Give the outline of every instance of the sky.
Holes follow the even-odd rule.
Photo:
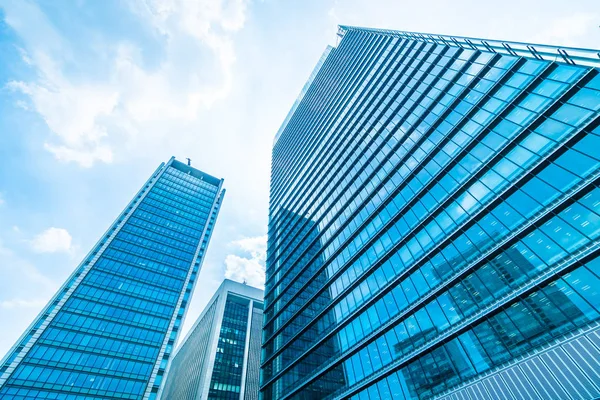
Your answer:
[[[192,158],[192,165],[224,180],[227,191],[184,327],[184,335],[225,276],[260,287],[264,284],[271,146],[276,132],[326,46],[336,44],[337,24],[553,44],[577,47],[600,48],[600,3],[596,0],[506,0],[499,2],[467,0],[185,0],[0,0],[0,358],[5,354],[159,164],[174,155],[179,159]]]

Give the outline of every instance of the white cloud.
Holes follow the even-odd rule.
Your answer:
[[[9,296],[13,293],[18,293],[20,288],[22,293],[28,293],[27,289],[31,289],[32,285],[36,285],[37,290],[41,292],[53,292],[56,288],[56,283],[44,275],[34,266],[26,260],[22,258],[13,251],[4,245],[3,241],[0,238],[0,275],[3,277],[0,281],[0,294]]]
[[[171,36],[181,31],[193,36],[200,40],[206,40],[210,42],[215,36],[219,36],[216,32],[220,29],[224,31],[234,32],[243,28],[245,22],[248,0],[198,0],[194,1],[186,0],[134,0],[131,4],[134,11],[149,18],[156,27],[165,35]]]
[[[28,103],[22,100],[16,100],[15,102],[15,106],[24,110],[29,111],[30,109]]]
[[[264,235],[265,236],[251,237],[242,239],[232,242],[233,245],[238,247],[243,250],[250,253],[254,258],[260,259],[264,259],[266,256],[266,252],[268,236]]]
[[[56,291],[59,285],[53,280],[41,273],[35,266],[11,249],[19,246],[13,242],[10,249],[0,237],[0,324],[2,328],[2,335],[0,335],[0,354],[4,354],[14,343]]]
[[[62,161],[74,161],[85,167],[91,167],[95,161],[111,162],[112,158],[112,150],[101,141],[107,134],[106,128],[101,122],[102,118],[111,114],[117,105],[119,96],[118,92],[111,88],[100,85],[75,85],[71,83],[59,72],[50,67],[38,63],[37,65],[44,77],[43,81],[32,83],[19,82],[13,81],[8,83],[8,88],[24,93],[30,97],[33,107],[42,117],[51,131],[56,134],[59,144],[48,142],[44,143],[44,148],[54,154],[56,158]]]
[[[265,280],[265,264],[266,256],[267,236],[245,238],[231,243],[232,246],[241,250],[248,255],[242,256],[234,254],[228,255],[225,260],[226,269],[225,274],[226,278],[241,282],[245,282],[252,286],[264,288]]]
[[[28,300],[17,298],[13,299],[0,301],[0,308],[5,309],[29,308],[40,308],[44,306],[48,301],[44,299],[34,299]]]
[[[69,252],[73,250],[72,243],[72,238],[68,231],[62,228],[51,227],[39,234],[31,241],[31,245],[34,251],[41,253]]]
[[[16,46],[16,48],[20,55],[22,60],[28,65],[33,65],[33,62],[28,54],[23,48]]]
[[[598,14],[580,12],[571,15],[567,15],[551,20],[547,21],[547,28],[541,31],[534,37],[533,41],[540,43],[554,44],[570,46],[577,46],[580,41],[580,39],[588,35],[596,28],[598,19]]]
[[[217,0],[130,0],[131,8],[138,17],[158,33],[157,46],[164,45],[164,58],[151,68],[144,65],[143,50],[128,42],[107,43],[100,51],[104,67],[109,72],[102,78],[90,79],[86,71],[90,67],[88,57],[80,57],[74,53],[70,40],[63,37],[36,5],[27,1],[7,1],[4,5],[7,23],[25,40],[26,50],[19,50],[25,63],[36,69],[39,77],[32,81],[13,81],[8,83],[8,88],[26,95],[32,104],[18,102],[18,107],[31,109],[38,112],[54,135],[42,144],[59,161],[74,162],[84,167],[92,167],[96,162],[111,163],[117,155],[117,147],[124,157],[127,150],[122,144],[136,149],[139,142],[153,144],[151,138],[158,139],[167,138],[171,131],[156,126],[155,121],[171,121],[192,120],[201,112],[227,96],[232,89],[235,54],[231,36],[244,26],[248,0],[221,1]]]
[[[6,203],[4,197],[3,193],[1,191],[0,194],[0,206],[2,206]]]

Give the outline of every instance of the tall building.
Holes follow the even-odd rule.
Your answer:
[[[589,399],[600,397],[600,110],[600,51],[500,41],[340,26],[338,46],[327,49],[277,134],[273,148],[261,388],[264,399],[545,399],[566,398]]]
[[[253,287],[226,279],[218,289],[177,350],[167,373],[165,386],[159,397],[165,400],[201,400],[212,399],[235,400],[258,400],[259,392],[260,354],[263,311],[263,291]]]
[[[160,166],[106,232],[10,351],[0,365],[0,399],[156,399],[189,303],[224,194],[222,181],[172,158]]]

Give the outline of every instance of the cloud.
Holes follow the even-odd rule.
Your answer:
[[[17,298],[13,299],[0,301],[0,308],[5,309],[30,308],[41,308],[47,303],[47,299],[34,299],[28,300]]]
[[[23,258],[4,243],[0,237],[0,319],[2,327],[2,335],[0,335],[0,354],[4,354],[14,343],[17,338],[22,334],[42,308],[48,302],[59,287],[58,283],[43,274],[28,260]]]
[[[6,202],[4,196],[4,195],[1,191],[0,194],[0,206],[3,206]]]
[[[22,100],[16,100],[15,102],[15,106],[24,110],[29,111],[30,109],[28,103]]]
[[[226,278],[241,282],[245,282],[252,286],[264,288],[265,280],[265,267],[267,240],[267,235],[263,236],[246,238],[232,242],[230,245],[246,253],[245,256],[234,254],[227,255],[225,262],[226,267],[225,276]]]
[[[71,83],[61,73],[38,62],[38,66],[45,80],[39,82],[29,83],[18,81],[10,81],[7,88],[27,94],[31,100],[33,107],[42,117],[51,131],[55,133],[59,144],[48,142],[44,142],[44,148],[55,155],[58,160],[65,161],[74,161],[85,167],[91,167],[95,161],[112,162],[112,150],[101,140],[108,135],[106,128],[101,122],[102,117],[109,116],[117,106],[119,95],[114,89],[100,85],[75,85]]]
[[[21,58],[25,64],[30,65],[28,66],[33,65],[33,62],[26,51],[22,48],[17,46],[15,46],[17,51],[21,57]]]
[[[26,49],[18,49],[24,63],[36,70],[38,78],[30,81],[15,80],[8,83],[7,88],[27,96],[31,104],[19,102],[18,107],[31,109],[39,114],[54,135],[42,144],[57,160],[76,163],[83,167],[91,167],[97,162],[112,163],[118,153],[124,155],[131,149],[140,149],[136,144],[141,143],[149,147],[170,134],[170,130],[157,126],[156,121],[170,121],[193,120],[198,114],[229,94],[233,85],[233,66],[235,62],[235,53],[231,36],[245,25],[248,0],[221,1],[217,0],[130,0],[130,8],[142,24],[159,34],[151,51],[158,51],[165,56],[150,67],[143,62],[147,49],[125,40],[105,44],[96,52],[105,74],[99,77],[89,72],[97,68],[94,64],[94,57],[78,55],[75,44],[76,38],[63,36],[36,5],[28,1],[0,1],[6,14],[6,21],[24,40]]]
[[[0,238],[0,276],[2,276],[2,280],[0,280],[0,294],[9,295],[14,292],[31,293],[31,288],[35,285],[40,292],[53,292],[56,288],[56,283],[44,275],[34,266],[26,260],[22,258],[12,250],[5,246]]]
[[[246,238],[232,242],[232,244],[249,253],[255,258],[266,258],[267,239],[268,240],[267,234],[263,236]]]
[[[52,227],[37,235],[31,242],[31,245],[34,251],[41,253],[47,253],[68,252],[72,251],[72,237],[66,229]]]
[[[557,44],[571,46],[577,46],[580,41],[579,39],[584,37],[591,33],[592,29],[595,29],[598,21],[598,15],[591,13],[577,13],[546,21],[547,28],[540,31],[533,41],[540,43]]]

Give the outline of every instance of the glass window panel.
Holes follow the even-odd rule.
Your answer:
[[[596,160],[600,160],[600,136],[593,134],[587,134],[584,138],[577,142],[573,147],[574,149],[595,159]]]
[[[406,321],[398,323],[394,328],[395,333],[397,338],[397,343],[392,347],[397,357],[404,355],[408,351],[414,347],[414,346],[410,337],[415,334],[419,332],[418,326],[415,321],[414,316],[410,316]]]
[[[503,225],[512,230],[523,221],[522,216],[514,209],[506,203],[502,203],[496,207],[491,213],[497,221],[501,221]]]
[[[414,334],[411,335],[414,345],[417,347],[436,335],[437,331],[434,325],[425,309],[421,307],[413,316],[416,322],[420,326],[413,328]],[[407,325],[410,333],[411,329],[407,319]]]
[[[482,346],[477,337],[472,331],[468,331],[458,337],[458,339],[472,364],[478,373],[481,373],[488,370],[491,366],[492,362],[488,356],[486,350]]]
[[[505,201],[516,210],[523,216],[527,218],[535,213],[541,209],[542,205],[520,190],[517,190]]]
[[[522,186],[521,190],[539,203],[542,204],[550,204],[554,200],[559,197],[561,193],[557,190],[535,176]]]
[[[598,319],[598,312],[585,300],[567,283],[562,278],[556,281],[551,283],[543,289],[544,292],[547,296],[567,317],[570,321],[579,326],[583,324]]]
[[[580,107],[584,107],[592,110],[596,110],[600,109],[600,91],[586,88],[582,88],[581,90],[570,99],[567,102],[576,105]]]
[[[551,265],[566,255],[566,252],[547,236],[539,231],[534,231],[521,241],[529,248],[548,265]]]
[[[588,262],[586,265],[587,268],[598,277],[600,277],[600,257],[596,257],[596,258]]]
[[[581,180],[579,177],[554,164],[551,164],[539,173],[538,177],[550,185],[563,192],[563,193],[570,189],[574,184]]]
[[[441,279],[437,272],[434,268],[431,262],[427,262],[421,267],[421,271],[425,279],[430,287],[432,288],[438,285],[441,280]]]
[[[591,239],[595,239],[600,233],[600,217],[579,203],[574,203],[560,213],[560,216],[571,225]]]
[[[470,316],[477,308],[476,304],[467,288],[461,283],[458,283],[448,291],[449,295],[451,296],[452,302],[459,310],[464,316]]]
[[[521,126],[514,123],[508,120],[503,120],[494,128],[494,132],[495,132],[504,137],[509,139],[515,136],[522,128]]]
[[[530,59],[526,61],[524,65],[519,68],[519,72],[520,72],[532,75],[536,75],[541,71],[548,65],[548,61],[536,60],[532,60]]]
[[[521,145],[536,154],[541,155],[545,154],[550,148],[554,146],[554,142],[544,136],[533,133],[530,133],[521,143]]]
[[[583,266],[573,271],[562,278],[583,298],[596,310],[600,310],[600,296],[599,292],[600,288],[600,279]]]
[[[586,87],[598,90],[600,90],[600,75],[596,75],[586,86]]]
[[[575,129],[573,127],[557,120],[549,118],[534,130],[536,132],[555,141],[560,141]]]
[[[447,343],[444,347],[448,354],[448,358],[452,363],[455,370],[459,375],[462,380],[468,379],[474,376],[478,373],[458,338],[456,338],[451,341]]]
[[[501,275],[490,264],[486,264],[482,267],[475,273],[480,280],[480,281],[484,283],[487,289],[493,296],[497,298],[501,297],[508,292],[511,288],[510,284],[504,280],[503,280]]]
[[[563,92],[568,86],[567,84],[560,82],[546,79],[539,84],[532,92],[540,94],[547,97],[552,98],[556,97],[559,93]]]
[[[588,239],[559,217],[555,217],[544,224],[541,229],[549,237],[556,243],[569,252],[573,252],[589,241]]]
[[[528,247],[522,241],[517,243],[505,251],[505,254],[510,262],[504,262],[509,268],[506,270],[516,282],[521,282],[528,277],[534,277],[538,276],[540,272],[547,269],[547,264],[543,261]]]
[[[539,158],[535,154],[521,146],[516,146],[512,151],[507,154],[507,159],[509,159],[522,168],[526,168],[528,166],[533,162]]]
[[[454,299],[447,293],[449,292],[445,292],[438,296],[437,300],[442,311],[448,320],[451,326],[461,320],[461,315],[454,303]]]
[[[600,189],[595,187],[590,193],[586,194],[583,198],[578,201],[591,210],[600,215]]]
[[[593,112],[589,110],[579,107],[568,104],[564,104],[561,108],[556,111],[552,116],[552,118],[570,125],[574,126],[578,126],[592,114]]]
[[[538,318],[545,322],[549,329],[554,333],[562,333],[570,331],[574,326],[566,317],[551,299],[547,297],[545,293],[541,290],[535,292],[523,300],[531,309],[536,310],[536,314]]]
[[[520,104],[520,106],[531,111],[535,112],[539,112],[549,104],[551,100],[548,98],[534,94],[529,94]]]
[[[495,331],[498,341],[500,339],[509,350],[511,355],[516,356],[529,349],[531,346],[522,332],[518,327],[523,321],[518,322],[511,318],[509,316],[506,312],[501,312],[490,318],[490,324]]]
[[[494,365],[499,364],[511,358],[511,354],[500,339],[498,335],[492,327],[489,322],[485,321],[473,328],[473,331],[475,337],[479,342]]]
[[[399,381],[398,374],[394,373],[386,378],[387,382],[390,388],[392,395],[391,399],[398,400],[406,400],[404,393],[405,393],[405,382],[404,385]]]
[[[425,308],[435,327],[440,332],[448,328],[450,324],[444,314],[440,306],[436,300],[431,301]]]
[[[580,76],[585,69],[581,67],[575,66],[560,65],[547,77],[550,79],[556,80],[564,82],[573,82],[576,78]]]
[[[392,397],[392,393],[389,387],[386,379],[385,379],[378,381],[377,385],[380,397],[378,398],[381,399],[391,399]]]
[[[546,327],[537,318],[532,311],[526,304],[525,302],[518,302],[507,308],[505,312],[518,328],[525,338],[528,339],[534,338],[538,336],[547,336],[548,334]]]

